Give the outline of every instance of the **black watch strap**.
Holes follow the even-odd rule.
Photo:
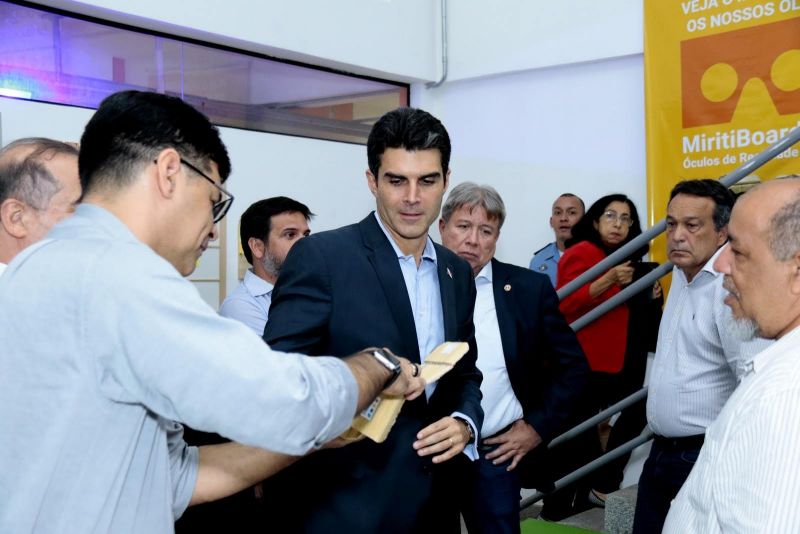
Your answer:
[[[388,351],[380,348],[370,349],[370,354],[383,366],[391,373],[383,387],[384,390],[392,385],[396,381],[402,370],[400,362],[397,358]]]
[[[456,420],[464,424],[468,433],[468,439],[467,444],[475,443],[476,439],[473,429],[471,425],[467,419],[460,417],[455,417]]]

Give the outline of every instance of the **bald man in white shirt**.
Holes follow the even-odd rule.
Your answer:
[[[0,275],[5,270],[5,266],[22,250],[43,238],[53,225],[73,212],[82,192],[78,172],[78,150],[71,144],[44,138],[24,138],[15,141],[0,150]]]
[[[694,469],[672,505],[664,529],[667,533],[701,532],[708,534],[723,532],[800,532],[800,486],[796,483],[800,468],[800,336],[800,179],[792,178],[760,185],[742,197],[734,209],[730,225],[730,244],[717,259],[713,267],[724,274],[724,287],[729,292],[724,302],[733,310],[737,332],[745,339],[758,335],[777,341],[748,363],[742,381],[706,434],[706,439]]]

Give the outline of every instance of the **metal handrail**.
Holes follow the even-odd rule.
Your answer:
[[[605,301],[582,316],[569,325],[575,331],[579,330],[603,315],[608,311],[623,303],[636,294],[646,289],[652,288],[655,281],[659,279],[671,271],[673,266],[672,262],[667,261],[656,268],[612,297]]]
[[[552,440],[548,445],[549,450],[573,438],[635,403],[642,399],[646,398],[648,389],[646,386],[579,424],[563,433]]]
[[[530,506],[541,499],[548,494],[558,490],[580,479],[619,457],[632,451],[653,438],[653,433],[650,429],[646,427],[642,434],[612,450],[570,473],[555,482],[552,492],[544,493],[538,492],[524,499],[520,503],[521,510]]]
[[[666,223],[663,219],[652,227],[592,267],[580,276],[576,278],[557,291],[558,296],[562,300],[587,283],[592,281],[621,262],[634,251],[648,243],[663,232],[666,228]],[[722,184],[728,187],[738,182],[789,148],[800,140],[800,127],[796,127],[784,137],[736,169],[720,180]]]

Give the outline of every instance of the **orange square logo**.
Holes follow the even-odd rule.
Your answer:
[[[800,113],[800,18],[792,19],[685,41],[681,42],[681,65],[682,119],[684,128],[731,122],[746,83],[754,78],[763,83],[779,115]]]

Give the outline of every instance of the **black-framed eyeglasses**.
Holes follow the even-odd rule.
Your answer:
[[[180,162],[210,182],[214,187],[220,191],[221,195],[221,199],[212,205],[213,222],[217,223],[225,217],[235,197],[225,189],[219,185],[210,177],[198,168],[181,157]]]

